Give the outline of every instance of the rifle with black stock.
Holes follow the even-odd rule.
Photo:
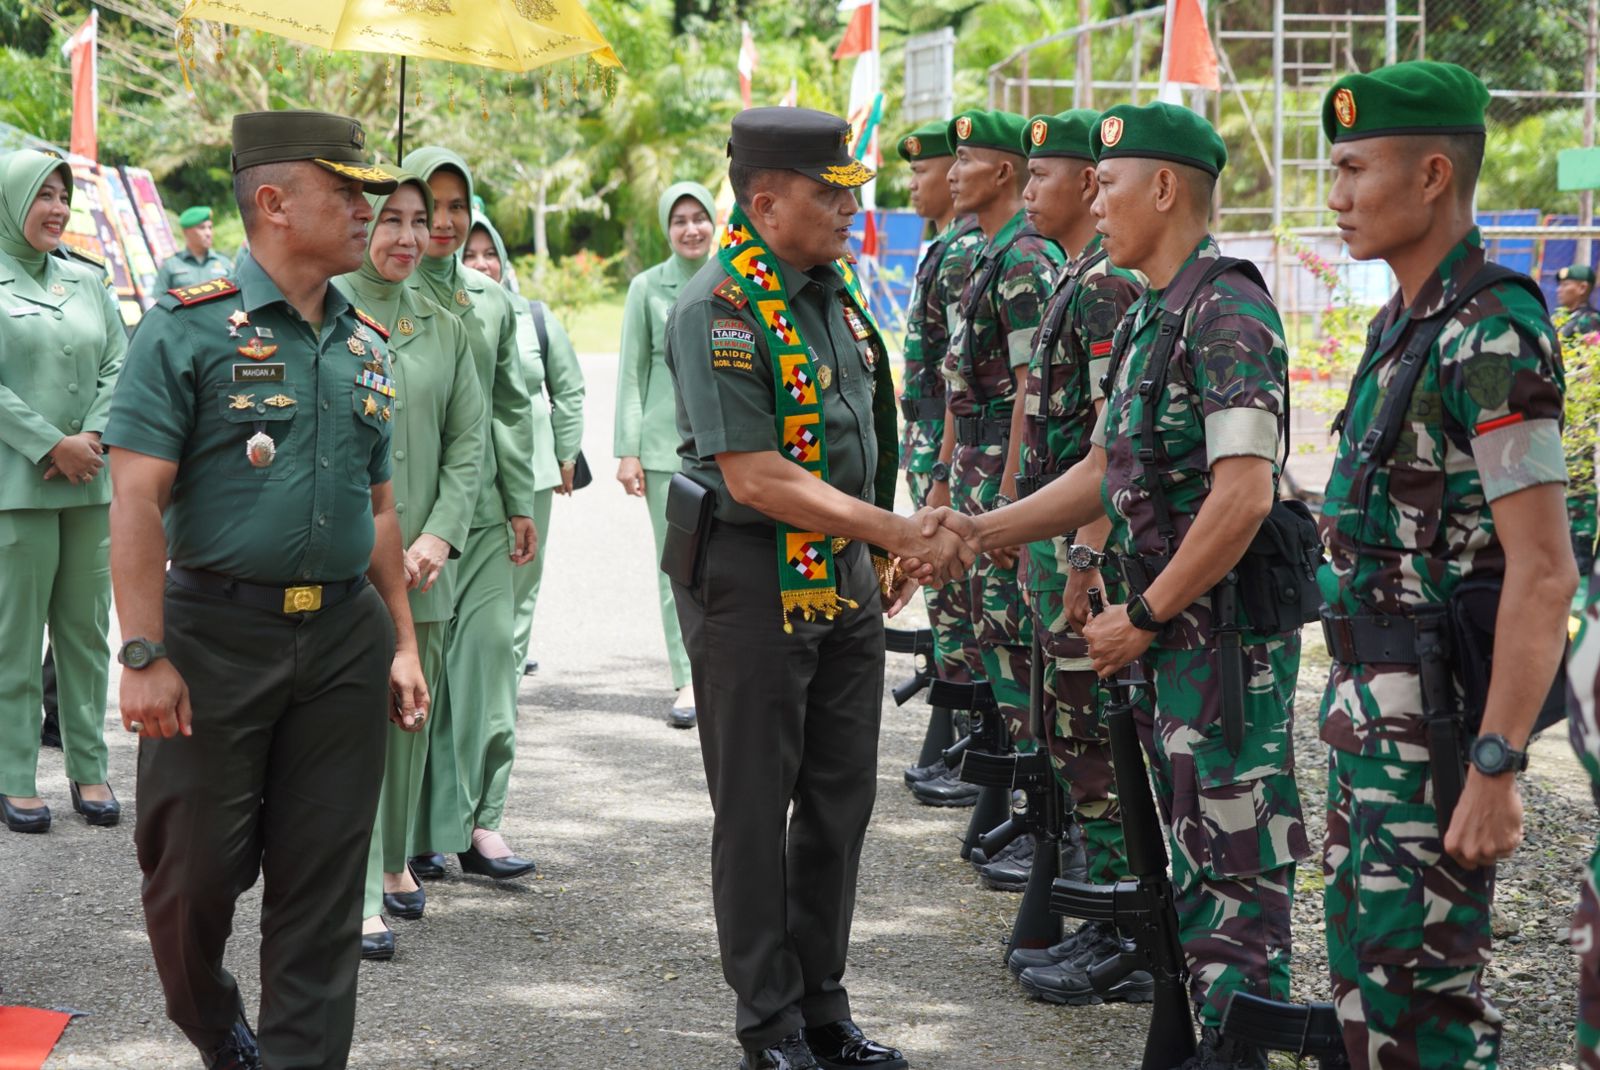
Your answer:
[[[913,657],[913,674],[893,687],[892,693],[896,706],[902,706],[931,685],[937,677],[932,629],[913,630],[885,628],[885,646],[887,652],[908,654]],[[923,743],[915,767],[927,767],[936,763],[944,751],[955,742],[954,728],[950,709],[933,704]]]
[[[1270,1000],[1242,991],[1234,991],[1225,1010],[1220,1032],[1223,1037],[1252,1044],[1262,1049],[1292,1053],[1299,1059],[1311,1057],[1316,1059],[1321,1070],[1349,1070],[1350,1065],[1336,1011],[1331,1003],[1290,1004]]]
[[[1054,882],[1050,906],[1059,914],[1090,921],[1109,922],[1134,940],[1135,950],[1095,965],[1089,973],[1098,991],[1115,983],[1115,978],[1136,969],[1149,971],[1155,981],[1153,1010],[1140,1070],[1172,1070],[1196,1053],[1196,1036],[1189,994],[1189,974],[1180,937],[1166,844],[1133,715],[1132,681],[1121,678],[1106,682],[1110,698],[1104,709],[1113,761],[1130,878],[1109,887],[1059,879]],[[1088,591],[1092,615],[1100,615],[1105,605],[1098,588]]]
[[[1009,819],[1011,786],[1015,778],[1015,756],[1011,751],[1009,736],[988,681],[976,681],[968,685],[951,685],[971,689],[969,733],[944,752],[945,764],[958,771],[959,780],[979,786],[980,792],[960,852],[962,859],[968,859],[982,837],[990,833],[984,852],[991,859],[1022,832],[1022,827]],[[930,702],[946,682],[941,680],[930,686]]]

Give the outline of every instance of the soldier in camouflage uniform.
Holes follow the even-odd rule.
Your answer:
[[[1600,580],[1590,574],[1582,626],[1568,661],[1570,735],[1575,750],[1590,778],[1596,801],[1600,807],[1600,688]],[[1600,1070],[1600,842],[1589,860],[1571,933],[1571,943],[1579,958],[1580,971],[1576,1039],[1578,1063],[1581,1070]]]
[[[1102,248],[1090,207],[1097,191],[1091,143],[1099,112],[1082,109],[1032,119],[1025,136],[1030,178],[1023,197],[1029,221],[1041,234],[1053,239],[1072,256],[1047,303],[1029,367],[1019,456],[1018,497],[1035,493],[1089,454],[1091,434],[1104,399],[1099,384],[1107,369],[1114,330],[1142,289],[1141,277],[1111,265]],[[1075,543],[1101,552],[1111,525],[1104,516],[1079,530],[1028,544],[1022,563],[1023,583],[1044,655],[1043,692],[1054,727],[1049,744],[1058,779],[1071,797],[1083,837],[1088,881],[1106,885],[1128,876],[1107,735],[1101,716],[1102,693],[1080,631],[1088,618],[1086,590],[1103,585],[1092,561],[1069,566],[1069,550]],[[1087,922],[1053,948],[1016,950],[1008,961],[1028,991],[1050,1001],[1085,1002],[1093,992],[1083,967],[1119,951],[1114,925]]]
[[[1272,507],[1285,425],[1287,361],[1278,314],[1265,290],[1237,264],[1207,283],[1202,281],[1220,252],[1207,230],[1211,191],[1227,156],[1221,139],[1205,120],[1185,108],[1156,104],[1110,108],[1093,131],[1100,189],[1093,207],[1112,262],[1148,273],[1150,288],[1133,304],[1117,333],[1108,397],[1087,458],[1023,502],[969,521],[945,511],[936,517],[966,536],[974,550],[1035,539],[1111,516],[1110,545],[1133,596],[1084,627],[1094,668],[1104,677],[1139,659],[1154,699],[1154,734],[1148,743],[1158,799],[1171,827],[1172,874],[1180,929],[1203,1035],[1200,1053],[1183,1070],[1265,1066],[1264,1053],[1216,1034],[1229,998],[1238,989],[1283,999],[1289,988],[1290,911],[1296,861],[1309,854],[1293,774],[1290,721],[1299,656],[1298,633],[1261,634],[1242,627],[1243,731],[1237,755],[1228,750],[1222,705],[1222,652],[1211,594],[1234,568]],[[1185,308],[1162,388],[1148,399],[1140,393],[1165,310]],[[1148,404],[1163,457],[1142,461],[1138,444]]]
[[[1567,503],[1574,552],[1580,574],[1588,573],[1594,561],[1596,539],[1600,534],[1600,521],[1597,517],[1596,489],[1592,461],[1568,456],[1570,479]],[[1557,298],[1563,312],[1558,314],[1558,337],[1564,346],[1600,331],[1600,313],[1592,305],[1595,276],[1594,270],[1584,264],[1561,268],[1557,274]]]
[[[947,311],[956,308],[962,284],[985,240],[974,216],[956,214],[947,177],[954,158],[945,121],[935,121],[918,128],[899,142],[898,152],[912,167],[910,190],[913,209],[934,224],[936,235],[919,264],[909,305],[901,409],[905,423],[899,458],[915,509],[929,503],[930,493],[938,484],[934,504],[949,504],[948,465],[938,462],[945,424],[945,384],[941,369],[949,346],[950,328]],[[964,682],[973,679],[969,665],[981,660],[971,619],[947,607],[946,587],[929,588],[924,593],[934,639],[938,673],[942,679]]]
[[[1474,283],[1487,262],[1471,211],[1489,95],[1477,77],[1455,65],[1413,61],[1337,80],[1323,103],[1335,177],[1328,200],[1354,259],[1388,261],[1401,288],[1374,320],[1364,360],[1352,383],[1320,525],[1331,558],[1320,577],[1332,665],[1321,711],[1321,736],[1331,749],[1324,872],[1326,929],[1334,1000],[1352,1067],[1496,1067],[1503,1021],[1480,984],[1489,955],[1494,866],[1521,841],[1521,803],[1514,774],[1526,739],[1558,665],[1576,576],[1563,518],[1562,383],[1556,338],[1541,301],[1511,277],[1481,288]],[[1494,672],[1485,700],[1443,680],[1440,701],[1482,718],[1458,801],[1432,779],[1423,682],[1431,623],[1468,582],[1500,582],[1493,664],[1515,666],[1513,673]],[[1390,393],[1397,435],[1386,458],[1376,447]],[[1435,759],[1446,770],[1462,759],[1441,747]],[[1454,801],[1453,817],[1441,828],[1440,808]],[[1417,368],[1409,398],[1400,377]]]
[[[948,128],[958,159],[952,171],[957,210],[976,215],[987,242],[967,276],[942,371],[947,383],[947,424],[941,456],[950,466],[950,506],[963,514],[978,514],[1015,498],[1016,454],[1011,445],[1023,413],[1013,404],[1025,386],[1029,356],[1046,299],[1065,257],[1057,245],[1026,226],[1020,195],[1026,179],[1025,158],[1019,153],[1027,121],[1009,112],[973,110],[956,117]],[[1018,583],[1014,549],[995,549],[976,569],[966,603],[982,653],[982,663],[973,670],[987,680],[1014,742],[1024,751],[1031,749],[1028,705],[1031,628]]]

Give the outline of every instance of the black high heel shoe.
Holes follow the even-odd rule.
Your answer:
[[[369,934],[363,933],[361,937],[361,959],[369,961],[388,961],[394,957],[396,944],[394,935],[385,922],[382,932]]]
[[[75,811],[83,816],[88,825],[105,827],[114,826],[119,823],[121,810],[120,805],[108,783],[106,787],[112,798],[106,801],[87,801],[82,798],[79,786],[76,782],[70,782],[70,791],[72,804]]]
[[[458,858],[464,873],[486,876],[496,880],[509,880],[535,872],[536,866],[533,861],[520,858],[514,855],[500,858],[489,858],[483,855],[473,847],[469,847],[466,851],[459,853]]]
[[[7,796],[0,796],[0,810],[3,814],[6,826],[12,832],[28,834],[48,833],[51,823],[51,815],[48,805],[25,809],[15,806]]]
[[[424,915],[426,901],[426,894],[414,870],[408,865],[412,878],[418,882],[418,887],[411,892],[383,893],[382,902],[384,912],[393,917],[406,920],[418,920]]]

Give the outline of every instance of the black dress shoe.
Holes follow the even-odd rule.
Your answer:
[[[381,932],[369,934],[363,933],[361,939],[361,959],[371,961],[388,961],[394,957],[396,945],[394,934],[386,925]]]
[[[426,902],[426,891],[419,885],[413,892],[383,893],[382,900],[384,912],[393,917],[406,920],[418,920],[424,915]],[[414,869],[412,873],[413,879],[418,879]]]
[[[8,797],[0,796],[0,811],[3,811],[5,823],[10,831],[18,833],[47,833],[51,824],[51,814],[48,806],[25,809],[15,806]]]
[[[464,873],[486,876],[498,880],[514,879],[534,872],[537,866],[533,861],[520,858],[513,855],[501,858],[489,858],[481,854],[474,848],[469,847],[465,852],[458,853],[458,858]]]
[[[536,674],[539,669],[539,662],[535,659],[529,658],[524,662],[523,673],[524,676]]]
[[[259,1050],[254,1034],[242,1017],[234,1025],[231,1033],[221,1046],[211,1053],[201,1052],[208,1070],[260,1070]]]
[[[819,1065],[799,1031],[783,1038],[775,1044],[763,1049],[747,1049],[739,1065],[740,1070],[819,1070]]]
[[[960,780],[951,772],[944,775],[912,784],[911,791],[918,801],[926,805],[944,807],[967,807],[975,805],[980,790],[978,786]]]
[[[408,863],[414,876],[419,880],[436,880],[443,879],[446,875],[444,855],[437,853],[431,853],[412,857]]]
[[[61,749],[62,745],[57,714],[53,711],[47,711],[44,716],[41,728],[40,740],[42,746]]]
[[[104,801],[90,801],[82,799],[79,785],[75,782],[70,782],[70,794],[74,810],[83,816],[88,825],[109,827],[117,825],[120,819],[121,808],[112,791],[112,799]],[[111,791],[108,783],[107,790]]]
[[[667,722],[671,727],[683,729],[695,728],[697,721],[697,713],[696,708],[691,706],[686,708],[672,707],[668,712]]]
[[[803,1036],[819,1067],[828,1070],[856,1070],[861,1067],[870,1070],[906,1070],[908,1064],[900,1051],[869,1040],[850,1019],[843,1019],[823,1026],[808,1026],[803,1031]]]

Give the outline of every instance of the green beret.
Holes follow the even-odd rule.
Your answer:
[[[282,162],[309,161],[341,177],[360,181],[369,193],[392,193],[397,184],[391,175],[373,166],[364,149],[365,133],[361,123],[353,118],[319,111],[282,110],[236,114],[232,122],[232,169],[235,173],[258,165]]]
[[[212,208],[204,206],[194,206],[185,210],[179,215],[178,222],[181,229],[188,229],[199,225],[212,219]]]
[[[1430,61],[1407,61],[1373,71],[1346,75],[1333,84],[1323,102],[1322,125],[1327,138],[1334,143],[1379,136],[1434,134],[1477,133],[1485,132],[1485,109],[1490,98],[1487,88],[1474,74],[1455,64]]]
[[[1110,158],[1129,157],[1164,160],[1195,167],[1215,177],[1227,164],[1227,151],[1221,137],[1204,117],[1186,107],[1157,102],[1142,106],[1121,103],[1106,110],[1094,128],[1092,143],[1095,162]]]
[[[1592,267],[1582,265],[1573,265],[1559,270],[1557,274],[1558,281],[1574,281],[1588,283],[1593,285],[1595,281],[1595,273]]]
[[[953,156],[953,151],[948,130],[948,123],[944,121],[933,121],[918,127],[900,140],[898,150],[900,156],[907,161]]]
[[[1054,115],[1038,115],[1028,123],[1022,144],[1023,151],[1031,157],[1073,157],[1093,161],[1091,142],[1093,131],[1100,118],[1100,113],[1092,109],[1074,109]]]
[[[1024,155],[1021,145],[1027,122],[1021,115],[997,110],[970,109],[956,116],[948,125],[948,136],[952,147],[966,146],[988,148],[1016,155]]]

